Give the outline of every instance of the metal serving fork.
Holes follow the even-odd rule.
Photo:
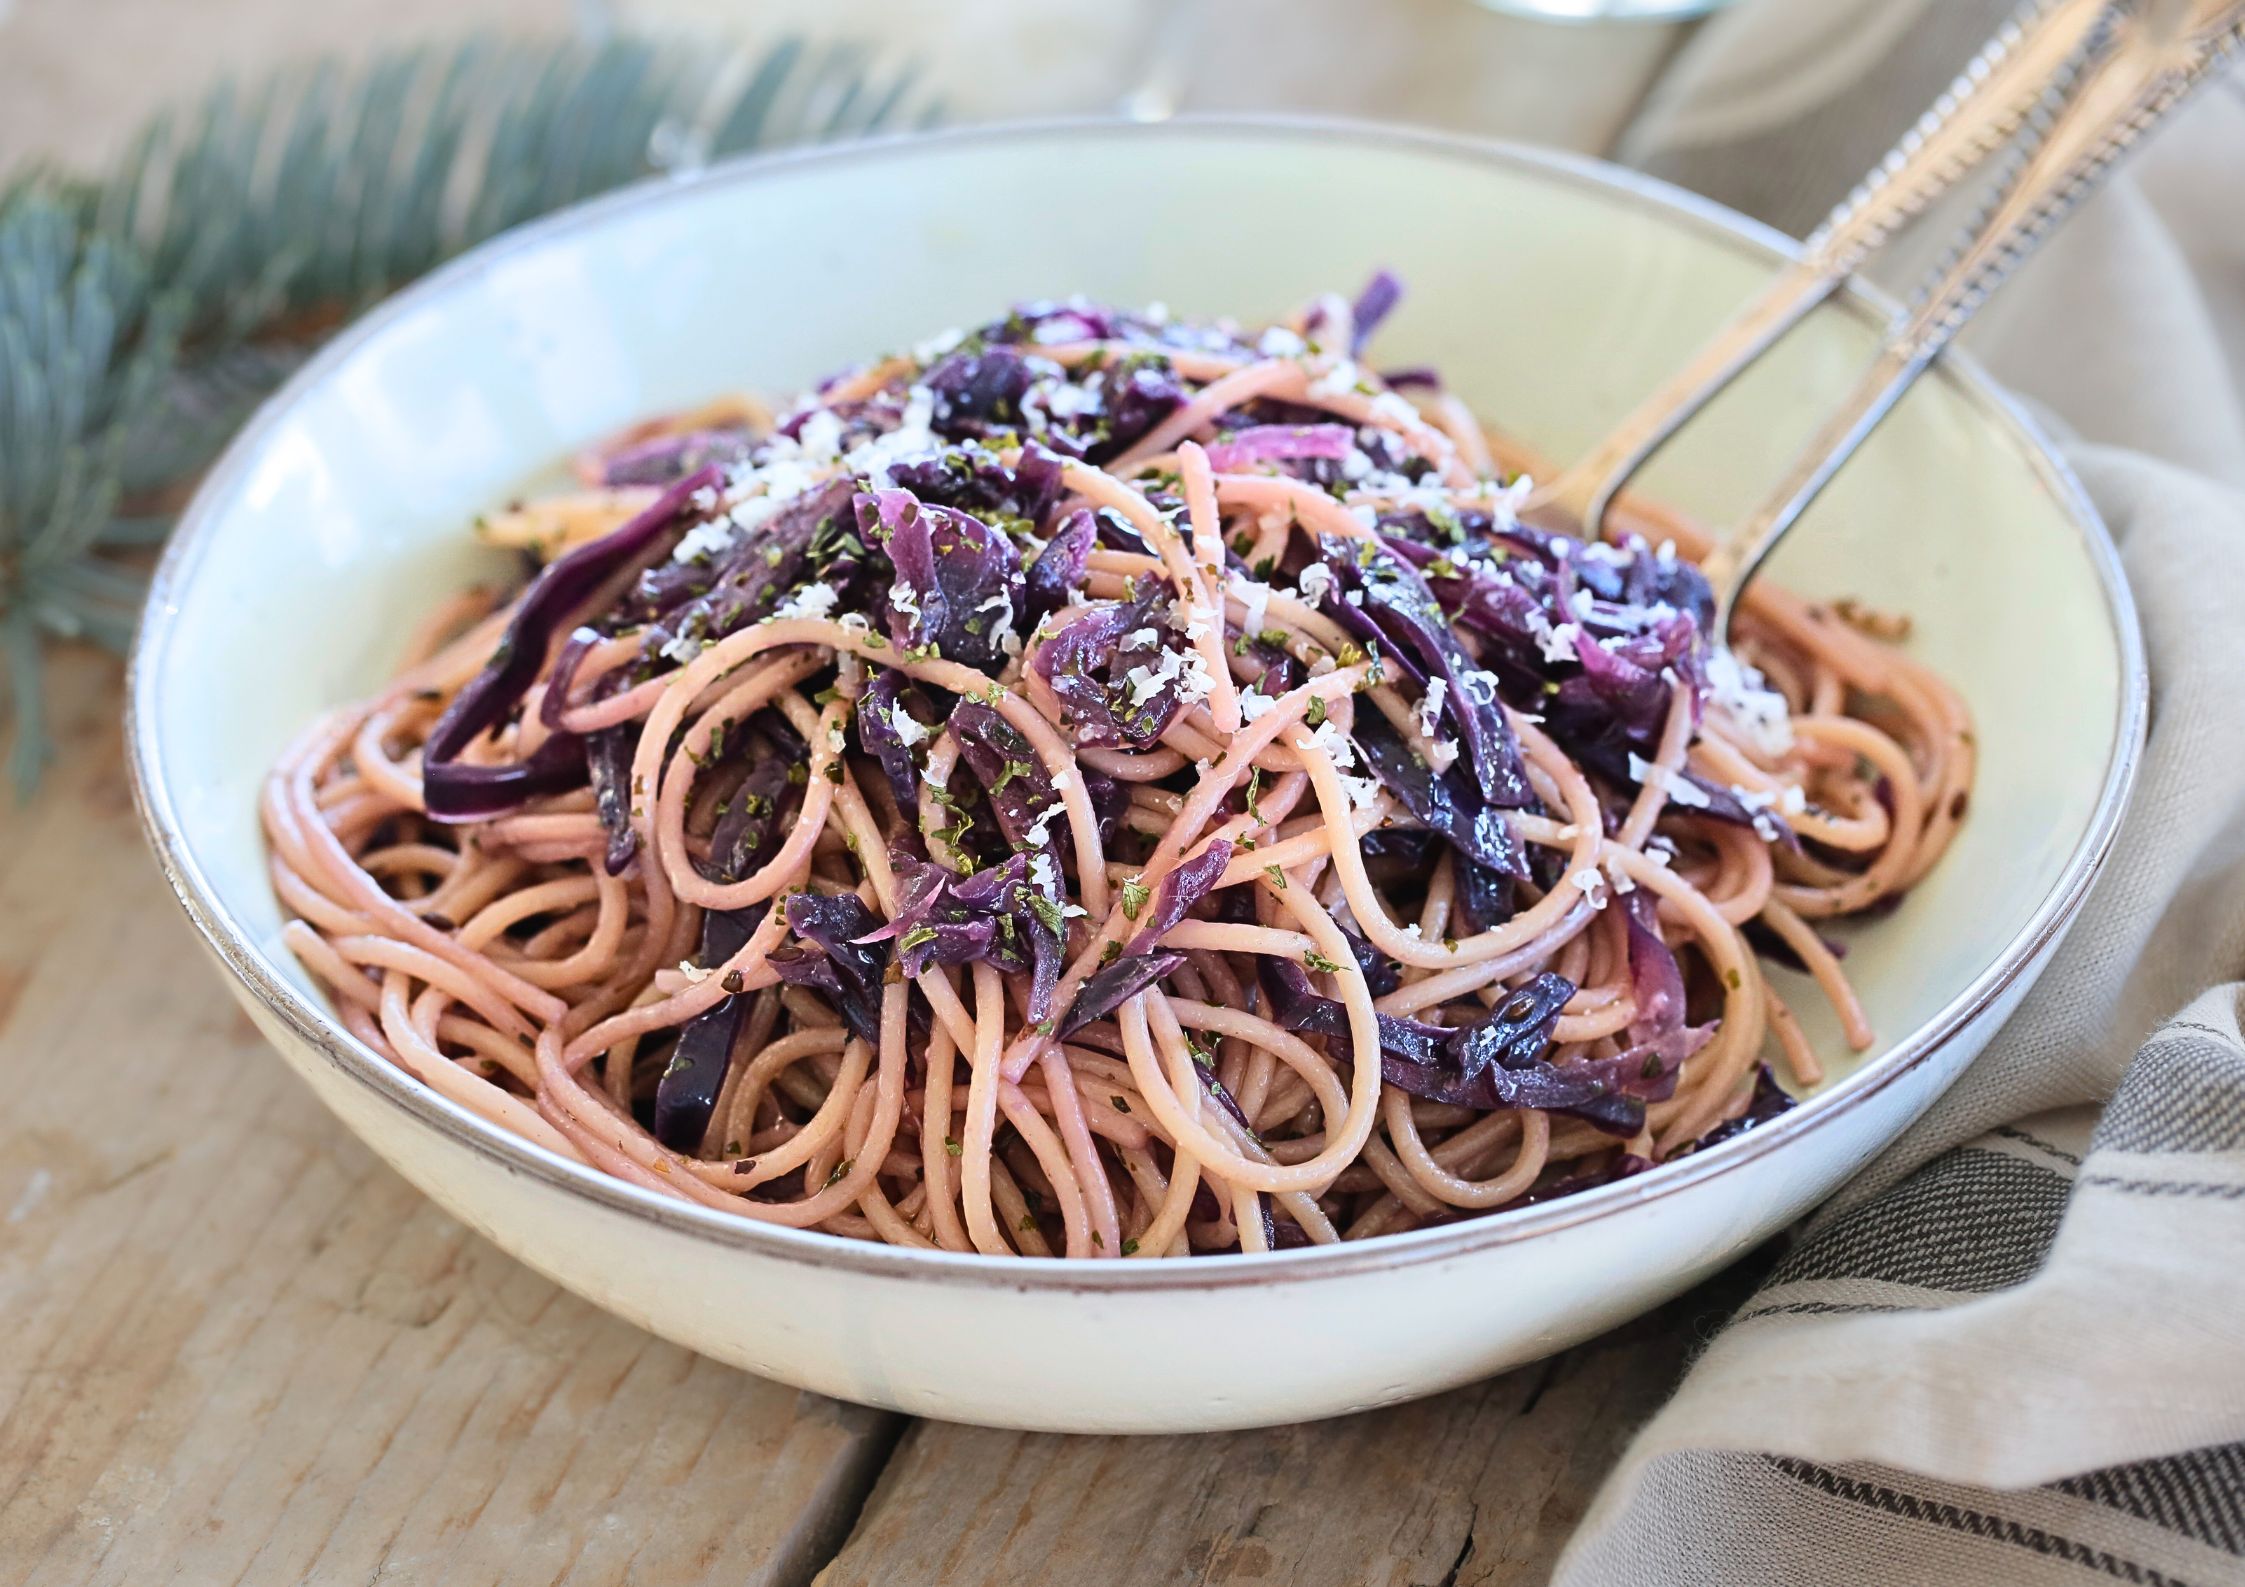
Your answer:
[[[1815,306],[1899,227],[1996,151],[2016,145],[2015,162],[1990,202],[1901,313],[1872,365],[1802,452],[1769,498],[1724,537],[1704,563],[1717,603],[1713,636],[1722,643],[1741,591],[1815,497],[1982,304],[2144,135],[2245,46],[2245,0],[2038,0],[2017,17],[1806,246],[1803,256],[1590,454],[1530,500],[1529,513],[1567,517],[1588,537],[1601,533],[1607,507],[1644,461]]]

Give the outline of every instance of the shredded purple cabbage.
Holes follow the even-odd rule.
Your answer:
[[[1051,688],[1079,745],[1144,749],[1155,743],[1184,707],[1178,675],[1173,674],[1151,689],[1143,689],[1130,678],[1135,670],[1153,678],[1165,671],[1164,652],[1183,652],[1182,640],[1168,627],[1169,594],[1156,580],[1146,579],[1129,602],[1095,601],[1035,650],[1030,664]]]
[[[445,822],[483,821],[531,800],[578,787],[587,777],[584,742],[574,734],[553,732],[528,758],[505,766],[464,764],[456,758],[473,740],[497,724],[523,699],[544,668],[555,633],[603,584],[650,550],[685,512],[696,493],[717,484],[720,471],[710,466],[678,481],[633,519],[604,537],[567,553],[542,571],[524,595],[493,657],[480,674],[456,694],[427,738],[423,755],[424,803],[430,817]]]
[[[753,444],[746,427],[732,426],[693,431],[661,437],[623,447],[602,459],[602,483],[607,486],[664,485],[710,466],[736,463],[749,455]]]
[[[1184,919],[1189,910],[1212,890],[1233,857],[1234,847],[1229,841],[1219,840],[1207,844],[1199,853],[1170,870],[1156,887],[1149,908],[1140,918],[1140,928],[1123,951],[1127,954],[1142,954],[1150,951],[1165,933]]]
[[[681,1029],[671,1055],[657,1082],[652,1129],[658,1140],[675,1150],[692,1153],[700,1145],[731,1062],[733,1049],[748,1003],[747,996],[732,992],[686,1023]],[[728,961],[747,944],[769,907],[761,904],[742,911],[709,911],[704,915],[698,961],[711,970]]]
[[[786,982],[819,991],[839,1013],[854,1035],[878,1044],[882,988],[890,951],[885,943],[870,940],[881,924],[854,893],[826,894],[803,892],[788,897],[784,911],[790,927],[808,946],[776,950],[767,962]]]
[[[1089,976],[1078,990],[1075,1001],[1059,1023],[1057,1034],[1063,1038],[1113,1013],[1120,1005],[1162,980],[1185,962],[1186,955],[1179,950],[1157,949],[1146,954],[1122,957]]]
[[[1007,536],[965,511],[922,503],[906,490],[892,489],[859,495],[855,500],[860,532],[869,543],[885,548],[895,570],[885,612],[890,636],[905,649],[925,649],[942,659],[977,668],[993,668],[1005,658],[1001,641],[1013,633],[1013,621],[1022,608],[1026,593],[1018,554]]]

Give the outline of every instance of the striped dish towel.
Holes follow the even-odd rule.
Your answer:
[[[2245,761],[2245,80],[2218,84],[2071,224],[1969,334],[1993,372],[2044,409],[2119,540],[2144,620],[2153,675],[2152,728],[2141,781],[2115,852],[2072,934],[2023,1007],[1975,1066],[1897,1146],[1811,1222],[1630,1448],[1560,1563],[1563,1587],[1651,1584],[2245,1583]],[[1997,26],[2010,6],[1997,0],[1751,0],[1703,30],[1666,76],[1623,148],[1633,162],[1801,234],[1808,230]],[[1921,262],[1947,229],[1936,215],[1913,252]]]

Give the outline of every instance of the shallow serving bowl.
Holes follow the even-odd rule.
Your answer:
[[[1851,594],[1913,618],[1912,646],[1965,690],[1984,756],[1972,814],[1948,859],[1891,917],[1853,932],[1849,964],[1883,1045],[1780,1121],[1635,1179],[1551,1204],[1342,1248],[1161,1263],[1022,1261],[896,1250],[767,1226],[655,1197],[546,1154],[443,1101],[350,1039],[281,942],[255,810],[260,778],[302,722],[384,678],[411,619],[489,565],[468,520],[584,441],[642,415],[743,387],[784,394],[846,364],[1040,295],[1165,302],[1181,314],[1263,317],[1392,265],[1411,289],[1377,351],[1390,364],[1438,363],[1473,405],[1548,455],[1571,456],[1656,382],[1786,256],[1784,240],[1687,196],[1585,161],[1391,131],[1270,121],[1005,128],[758,160],[620,194],[505,237],[394,299],[335,340],[248,427],[199,493],[158,574],[133,666],[130,741],[144,820],[173,887],[258,1025],[340,1119],[411,1181],[513,1255],[618,1315],[721,1360],[841,1397],[949,1419],[1082,1432],[1211,1429],[1299,1420],[1417,1396],[1543,1355],[1624,1320],[1704,1277],[1829,1194],[1925,1109],[1985,1044],[2066,929],[2114,832],[2142,734],[2143,654],[2111,543],[2075,484],[2005,400],[1953,359],[1914,392],[1785,549],[1772,575],[1814,595]],[[1824,311],[1663,459],[1649,486],[1716,522],[1746,505],[1868,353],[1882,309],[1858,296]],[[1813,1037],[1837,1059],[1837,1032],[1805,998]]]

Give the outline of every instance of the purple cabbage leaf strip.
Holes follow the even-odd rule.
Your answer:
[[[1373,275],[1354,301],[1352,315],[1354,329],[1351,350],[1351,357],[1360,356],[1374,333],[1399,304],[1403,296],[1403,282],[1393,271],[1383,268]]]
[[[651,548],[687,508],[694,494],[719,482],[720,470],[709,466],[676,482],[636,517],[604,537],[573,550],[547,566],[530,585],[490,662],[449,704],[426,741],[423,758],[424,803],[429,816],[443,822],[485,820],[540,797],[577,787],[587,776],[584,742],[575,734],[553,733],[527,758],[507,765],[472,765],[459,762],[459,753],[517,706],[543,669],[555,633],[606,581]]]
[[[1376,776],[1399,800],[1412,817],[1449,841],[1462,856],[1504,877],[1527,879],[1528,872],[1525,847],[1500,810],[1490,808],[1455,766],[1438,776],[1414,752],[1399,732],[1373,708],[1360,708],[1351,737]]]
[[[774,952],[767,960],[784,981],[816,990],[828,999],[854,1034],[879,1044],[880,1003],[889,950],[885,943],[863,941],[881,925],[855,894],[796,893],[787,899],[784,912],[791,929],[813,947],[795,947]]]
[[[1208,445],[1207,457],[1212,470],[1230,473],[1259,463],[1311,459],[1338,460],[1346,458],[1355,445],[1355,433],[1348,425],[1319,423],[1300,425],[1254,425],[1237,430]]]
[[[1028,853],[1028,882],[1025,890],[1032,917],[1027,927],[1032,979],[1026,1006],[1032,1024],[1047,1018],[1065,947],[1067,906],[1058,843],[1051,833],[1066,821],[1062,797],[1026,739],[993,707],[976,700],[962,700],[954,707],[948,725],[970,770],[983,787],[1006,840]]]
[[[855,708],[860,742],[879,764],[901,811],[908,820],[918,807],[920,778],[916,759],[905,739],[902,723],[908,723],[916,730],[913,741],[933,736],[941,725],[935,712],[907,674],[897,669],[876,666]]]
[[[1376,998],[1397,990],[1401,983],[1400,964],[1376,948],[1368,939],[1346,926],[1339,926],[1339,930],[1349,946],[1361,973],[1365,978],[1370,995]]]
[[[948,439],[958,441],[1028,429],[1024,403],[1052,363],[1006,344],[954,350],[928,369],[922,382],[933,398],[932,427]]]
[[[1468,676],[1479,671],[1461,647],[1446,613],[1412,564],[1373,541],[1321,535],[1321,556],[1336,577],[1322,605],[1327,611],[1356,606],[1399,658],[1409,658],[1412,670],[1432,691],[1435,680],[1442,681],[1440,714],[1456,722],[1468,762],[1485,802],[1504,808],[1526,808],[1535,803],[1516,740],[1496,701],[1473,686]]]
[[[749,1002],[748,995],[730,992],[718,1002],[684,1024],[657,1084],[652,1131],[663,1144],[681,1152],[694,1152],[701,1143],[731,1061],[733,1047]],[[769,910],[767,902],[744,910],[707,912],[703,917],[698,963],[711,970],[727,962],[744,947]]]
[[[1396,1016],[1378,1015],[1383,1080],[1416,1097],[1481,1109],[1530,1108],[1576,1116],[1612,1134],[1633,1135],[1643,1126],[1645,1102],[1673,1093],[1674,1067],[1647,1076],[1648,1055],[1634,1051],[1609,1059],[1554,1065],[1545,1056],[1562,1007],[1577,990],[1568,978],[1544,971],[1504,999],[1485,1020],[1456,1030]],[[1291,961],[1265,956],[1259,974],[1277,1023],[1293,1031],[1324,1036],[1336,1058],[1353,1059],[1353,1043],[1344,1004],[1316,993],[1303,970]]]
[[[1627,956],[1636,1014],[1627,1032],[1631,1045],[1612,1057],[1580,1061],[1567,1067],[1567,1073],[1579,1072],[1638,1102],[1664,1101],[1673,1095],[1681,1065],[1711,1038],[1715,1026],[1685,1026],[1686,996],[1681,968],[1673,952],[1657,934],[1655,902],[1641,890],[1621,897],[1627,933]]]
[[[590,625],[579,625],[556,651],[539,706],[540,721],[549,729],[564,729],[563,716],[573,693],[577,674],[589,652],[607,637]]]
[[[745,879],[780,850],[802,798],[790,778],[791,769],[803,763],[795,757],[779,752],[760,753],[736,789],[725,798],[711,836],[708,862],[700,868],[707,879],[728,885]]]
[[[1626,932],[1627,958],[1635,1015],[1630,1027],[1634,1039],[1674,1032],[1684,1024],[1686,997],[1683,975],[1675,954],[1657,933],[1657,906],[1652,896],[1640,889],[1621,896]]]
[[[851,481],[838,478],[784,504],[753,530],[738,531],[721,550],[648,568],[606,621],[611,629],[643,624],[642,667],[669,667],[679,645],[710,644],[768,615],[779,605],[781,595],[798,587],[815,574],[844,594],[853,592],[864,566],[854,531]]]
[[[1445,517],[1451,532],[1438,531],[1425,513],[1384,514],[1379,523],[1388,549],[1423,573],[1434,596],[1458,625],[1481,637],[1506,698],[1543,716],[1546,732],[1586,764],[1602,752],[1616,764],[1659,741],[1677,682],[1689,687],[1696,714],[1706,689],[1704,626],[1711,599],[1703,576],[1690,563],[1649,550],[1640,539],[1590,545],[1520,526],[1496,528],[1486,509],[1467,508]],[[1737,803],[1710,790],[1709,815],[1730,820]]]
[[[1491,930],[1512,918],[1518,907],[1513,877],[1461,855],[1456,860],[1456,909],[1467,934]]]
[[[1018,554],[1006,535],[963,511],[919,502],[908,490],[888,489],[855,497],[860,532],[868,543],[886,548],[896,574],[885,606],[889,635],[904,649],[932,646],[938,657],[976,668],[992,668],[1005,658],[1001,640],[1022,610],[1027,593]]]
[[[1129,603],[1093,602],[1035,650],[1029,663],[1050,686],[1078,745],[1143,750],[1156,741],[1183,708],[1179,675],[1164,676],[1163,656],[1173,635],[1166,622],[1170,601],[1166,588],[1152,578],[1140,581]],[[1129,674],[1142,668],[1145,678],[1160,679],[1149,688],[1133,682]]]
[[[1057,1033],[1062,1039],[1114,1012],[1123,1003],[1164,978],[1185,962],[1186,955],[1180,950],[1158,949],[1146,954],[1121,958],[1091,975],[1080,985],[1075,1001],[1059,1023]]]
[[[955,705],[947,724],[970,770],[986,791],[1000,828],[1011,843],[1039,852],[1050,852],[1056,844],[1051,832],[1065,820],[1061,796],[1027,739],[991,705],[967,698]]]
[[[709,466],[733,464],[748,457],[752,443],[746,427],[730,426],[696,430],[632,443],[607,454],[601,461],[602,483],[607,487],[664,485]]]
[[[630,777],[639,734],[636,724],[626,723],[593,732],[585,740],[590,781],[594,793],[596,813],[606,836],[605,868],[610,876],[621,875],[631,862],[637,849],[637,836],[630,819]]]
[[[865,943],[895,941],[903,975],[915,978],[931,965],[963,965],[986,959],[1003,969],[1016,972],[1032,968],[1035,933],[1042,928],[1039,897],[1030,881],[1030,856],[1018,853],[998,864],[964,876],[893,846],[890,855],[898,882],[897,910],[891,920],[860,940]]]
[[[1051,612],[1065,604],[1069,596],[1084,581],[1090,553],[1097,543],[1097,520],[1088,508],[1077,508],[1061,521],[1050,540],[1034,557],[1025,572],[1025,606],[1020,620],[1025,633]]]
[[[1189,400],[1190,394],[1167,357],[1154,352],[1133,352],[1106,362],[1083,384],[1096,395],[1096,403],[1082,418],[1091,424],[1084,432],[1084,455],[1087,461],[1100,465],[1123,453]]]
[[[1234,846],[1227,840],[1217,840],[1205,846],[1198,854],[1172,868],[1156,886],[1149,909],[1143,914],[1138,930],[1123,950],[1127,956],[1148,953],[1166,932],[1183,920],[1188,911],[1214,888],[1233,856]]]
[[[1759,1125],[1769,1122],[1798,1105],[1798,1101],[1779,1085],[1769,1064],[1759,1064],[1754,1087],[1746,1111],[1738,1117],[1715,1125],[1694,1144],[1693,1150],[1707,1149]]]
[[[961,511],[983,519],[1013,520],[1035,532],[1063,495],[1063,460],[1033,441],[1025,443],[1016,462],[1008,466],[989,450],[972,444],[950,448],[935,457],[889,464],[889,483],[926,503]]]

